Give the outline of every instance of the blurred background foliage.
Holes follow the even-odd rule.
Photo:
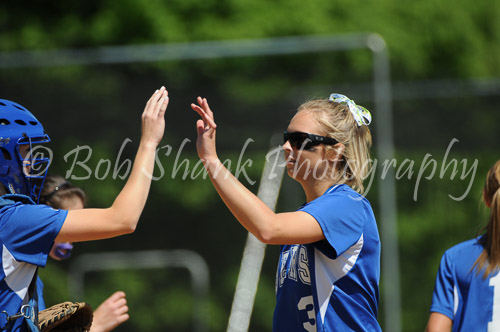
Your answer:
[[[475,236],[488,217],[479,200],[486,170],[498,159],[499,92],[468,89],[468,80],[497,80],[500,76],[500,2],[492,0],[478,2],[434,0],[406,1],[380,0],[376,2],[338,0],[288,1],[238,0],[131,0],[115,1],[89,0],[85,1],[1,1],[0,6],[0,52],[81,49],[109,46],[158,44],[220,40],[240,40],[287,36],[322,35],[370,32],[381,34],[388,46],[394,92],[393,110],[397,168],[406,169],[405,160],[414,161],[413,171],[397,179],[398,230],[402,291],[403,331],[422,331],[426,323],[438,264],[444,250],[454,244]],[[151,93],[163,84],[170,90],[171,102],[167,114],[167,131],[159,153],[157,175],[160,179],[153,183],[150,197],[136,233],[118,238],[75,245],[74,255],[112,251],[189,249],[206,259],[210,269],[209,330],[222,332],[226,327],[246,236],[244,229],[234,220],[200,170],[194,146],[196,114],[188,107],[199,94],[208,98],[218,122],[218,146],[221,159],[231,161],[233,171],[244,164],[246,173],[238,177],[256,193],[268,147],[280,143],[278,138],[297,106],[307,98],[325,96],[334,91],[346,94],[373,110],[371,53],[363,50],[282,56],[101,65],[0,69],[0,97],[16,101],[30,109],[44,124],[53,141],[54,159],[50,173],[65,175],[89,193],[89,207],[108,207],[125,182],[127,160],[133,159],[140,135],[140,114]],[[129,270],[89,274],[85,280],[85,300],[95,306],[119,288],[128,294],[131,319],[116,331],[192,331],[193,297],[185,270],[160,270]],[[274,278],[279,248],[268,246],[251,323],[250,331],[271,331],[274,302]],[[45,283],[45,297],[48,305],[72,298],[67,286],[67,276],[72,261],[52,262],[40,273]],[[285,178],[276,210],[292,211],[304,201],[299,185]],[[452,166],[440,175],[447,149],[454,138],[458,140],[450,149],[447,161],[456,160],[458,173],[453,177]],[[417,177],[427,153],[436,163],[436,173],[429,167],[418,182]],[[368,194],[377,215],[377,178]],[[469,170],[477,159],[477,172],[466,176],[462,169]],[[458,93],[448,93],[448,86],[461,86]],[[451,199],[468,192],[461,201]],[[383,327],[383,302],[379,316]]]
[[[297,0],[281,0],[270,2],[259,0],[173,0],[169,1],[155,0],[142,1],[134,0],[113,1],[90,0],[69,2],[59,1],[30,1],[21,3],[4,0],[0,14],[2,33],[0,37],[0,51],[66,48],[85,48],[112,45],[129,45],[214,40],[227,40],[311,34],[331,34],[366,31],[380,33],[387,42],[392,56],[391,64],[395,74],[394,78],[471,77],[498,76],[500,69],[500,30],[498,18],[500,4],[494,0],[486,0],[473,4],[465,0],[458,0],[451,4],[445,0],[427,0],[415,2],[400,2],[389,0],[367,3],[360,0],[339,0],[335,1],[317,0],[305,3]]]

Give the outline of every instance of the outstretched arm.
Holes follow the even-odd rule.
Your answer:
[[[205,98],[197,97],[198,105],[191,104],[192,109],[201,116],[196,125],[198,134],[197,147],[198,154],[206,169],[215,188],[226,205],[239,222],[262,242],[270,244],[295,244],[315,242],[324,238],[321,228],[316,220],[310,215],[302,211],[276,214],[254,194],[238,181],[224,166],[217,156],[215,144],[216,125],[213,114]]]
[[[110,208],[102,209],[86,209],[69,211],[65,221],[56,239],[61,242],[72,242],[93,240],[107,238],[129,233],[134,231],[146,202],[150,187],[154,165],[156,148],[162,139],[165,127],[164,115],[169,102],[168,91],[163,87],[154,93],[147,103],[142,116],[142,135],[138,150],[130,176],[124,187],[115,200]]]

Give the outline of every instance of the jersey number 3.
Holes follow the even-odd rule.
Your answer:
[[[299,302],[297,306],[299,310],[307,310],[307,314],[310,321],[303,323],[304,329],[309,332],[316,332],[315,315],[314,305],[312,296],[308,296],[306,297],[302,297]],[[307,308],[309,305],[310,309],[308,310]]]
[[[500,272],[495,277],[490,278],[489,285],[493,287],[493,299],[492,320],[488,324],[488,331],[496,331],[500,330]]]

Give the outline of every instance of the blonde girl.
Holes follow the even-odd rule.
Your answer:
[[[198,97],[197,103],[190,106],[201,116],[196,125],[198,134],[197,151],[219,195],[242,226],[266,244],[282,245],[276,279],[276,303],[273,322],[273,332],[314,331],[381,331],[377,318],[379,296],[380,242],[376,223],[370,203],[360,193],[363,189],[363,181],[370,169],[369,149],[371,144],[371,136],[368,127],[372,117],[368,111],[344,95],[332,94],[329,99],[315,99],[302,104],[284,132],[284,148],[288,175],[301,184],[307,201],[294,212],[275,213],[245,187],[226,169],[217,156],[215,144],[216,125],[213,114],[205,98]]]

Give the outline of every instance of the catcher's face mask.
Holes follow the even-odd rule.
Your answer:
[[[42,125],[27,109],[20,105],[4,99],[0,99],[0,180],[10,194],[18,194],[29,195],[36,203],[50,163],[51,150],[45,148],[40,149],[42,143],[46,143],[50,141],[49,137],[45,133]]]

